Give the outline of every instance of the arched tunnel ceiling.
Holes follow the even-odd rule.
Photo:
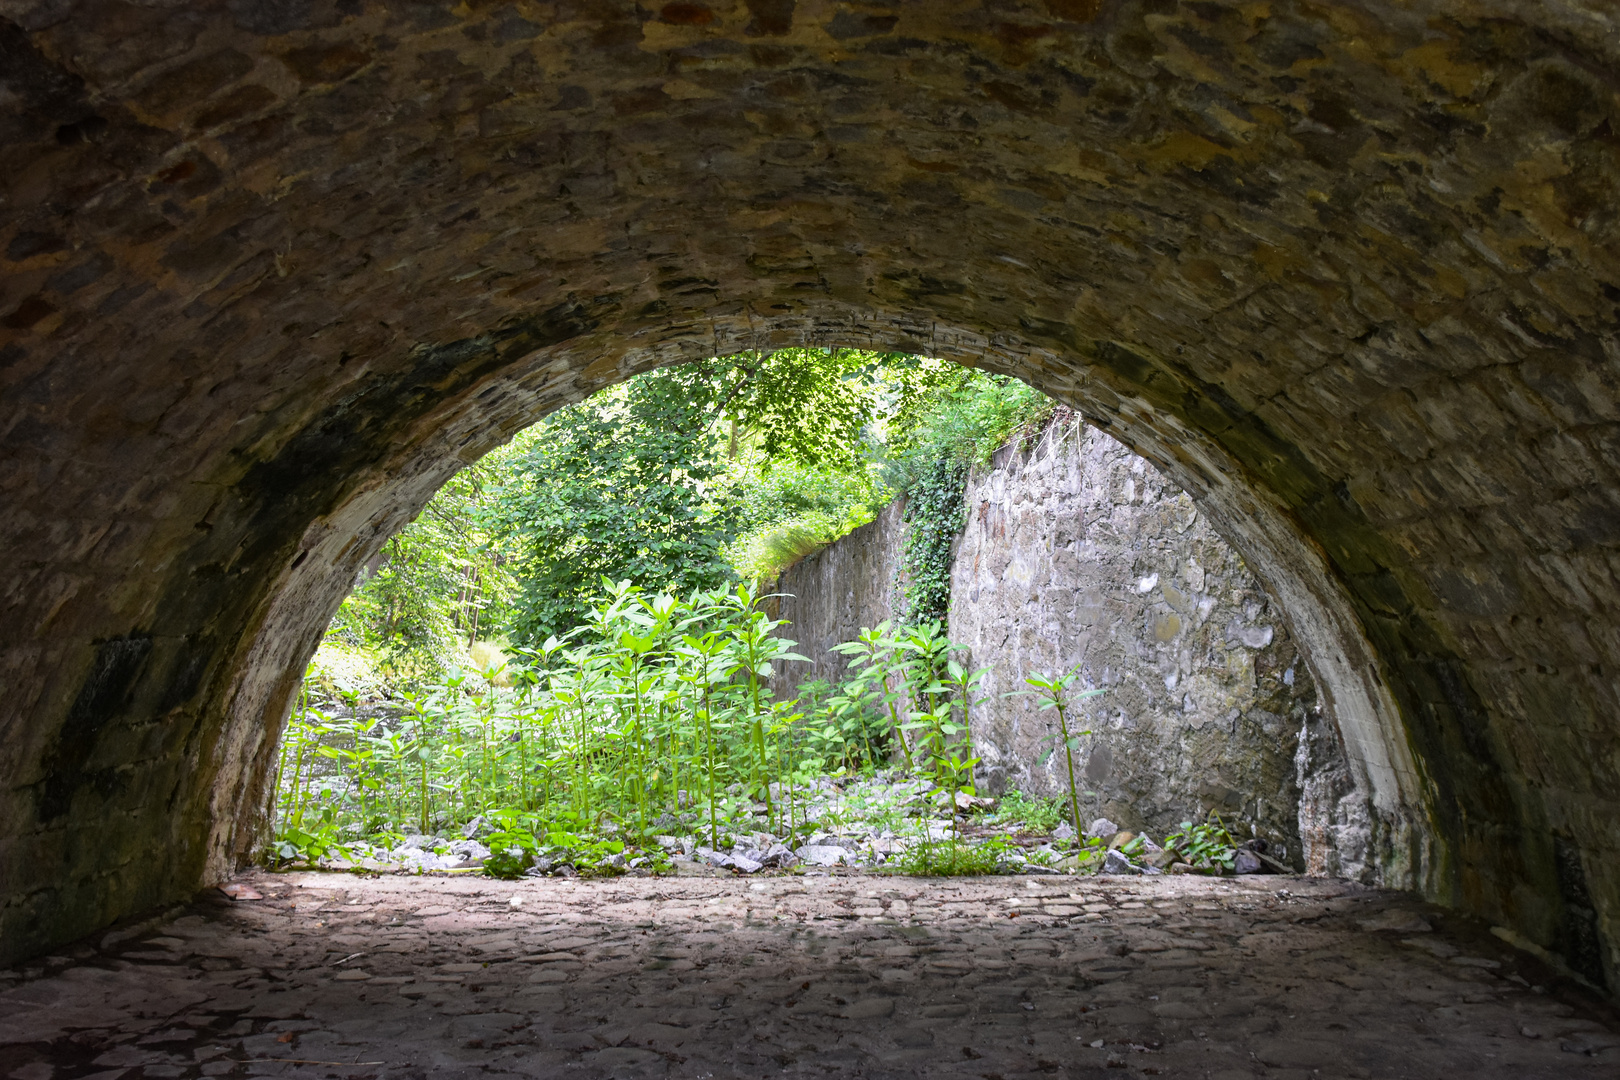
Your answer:
[[[1620,646],[1614,613],[1620,509],[1616,325],[1620,303],[1620,21],[1607,3],[1417,2],[842,4],[775,0],[674,4],[273,0],[162,4],[0,3],[0,269],[4,581],[0,952],[19,956],[195,886],[246,846],[262,762],[296,668],[359,559],[452,469],[547,409],[650,364],[774,343],[832,342],[931,351],[1011,371],[1083,407],[1199,492],[1274,583],[1291,573],[1371,651],[1344,661],[1395,714],[1393,758],[1418,825],[1381,832],[1385,863],[1433,893],[1561,950],[1588,975],[1613,977],[1620,931]]]

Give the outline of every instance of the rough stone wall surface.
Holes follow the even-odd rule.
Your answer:
[[[1333,720],[1319,709],[1308,711],[1298,737],[1295,752],[1295,780],[1299,793],[1298,819],[1305,872],[1364,880],[1376,875],[1377,864],[1372,827],[1373,815],[1346,762],[1343,741]]]
[[[1370,859],[1381,875],[1560,950],[1593,979],[1620,977],[1620,218],[1620,12],[1601,0],[1362,0],[1358,4],[1046,0],[848,5],[827,0],[593,4],[14,0],[0,7],[0,552],[0,892],[0,955],[34,951],[216,879],[250,850],[262,818],[265,770],[300,668],[356,570],[451,472],[548,410],[659,363],[778,344],[853,344],[930,353],[1020,376],[1094,418],[1192,494],[1290,614],[1369,808]]]
[[[950,634],[974,667],[988,668],[969,728],[986,773],[1028,793],[1067,794],[1067,764],[1061,750],[1046,758],[1058,730],[1055,714],[1030,697],[1013,697],[1030,671],[1052,675],[1079,669],[1077,688],[1101,688],[1102,695],[1078,703],[1072,729],[1091,731],[1074,757],[1084,817],[1102,816],[1161,838],[1180,823],[1218,813],[1239,836],[1259,835],[1301,857],[1300,799],[1295,762],[1297,739],[1318,703],[1314,682],[1291,636],[1258,581],[1187,496],[1146,461],[1094,426],[1060,419],[1028,444],[1011,444],[967,481],[967,524],[955,547],[951,581]]]
[[[838,644],[854,640],[861,630],[895,618],[896,583],[899,575],[904,506],[903,500],[894,500],[875,519],[785,570],[771,590],[780,594],[771,613],[790,622],[778,633],[799,643],[796,651],[808,658],[807,662],[785,661],[771,685],[780,698],[795,697],[802,682],[819,679],[836,685],[847,673],[846,657],[832,650]]]

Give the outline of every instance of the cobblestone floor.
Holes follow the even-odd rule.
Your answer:
[[[1604,1003],[1468,922],[1405,897],[1312,878],[1132,879],[1002,878],[932,881],[859,875],[497,882],[484,879],[248,874],[263,900],[234,902],[214,893],[147,926],[128,928],[0,977],[0,1076],[21,1080],[218,1076],[379,1078],[474,1076],[638,1077],[893,1076],[964,1077],[1401,1077],[1620,1077],[1620,1020]]]

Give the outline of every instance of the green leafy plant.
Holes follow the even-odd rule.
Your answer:
[[[767,824],[780,835],[805,835],[808,795],[825,771],[872,770],[887,762],[887,746],[901,701],[930,703],[933,712],[920,711],[927,769],[960,782],[972,766],[963,729],[976,673],[937,663],[947,650],[936,626],[893,629],[909,645],[897,646],[887,627],[866,631],[855,672],[844,685],[816,687],[806,700],[775,701],[768,688],[776,665],[799,656],[747,587],[676,597],[646,593],[626,581],[603,580],[586,624],[531,649],[515,648],[506,668],[459,673],[404,695],[403,706],[388,716],[361,717],[352,699],[339,699],[327,713],[312,706],[323,685],[311,680],[281,744],[277,778],[277,831],[265,853],[270,862],[320,858],[340,844],[393,846],[405,832],[478,833],[491,849],[484,872],[499,876],[519,875],[544,858],[587,872],[614,872],[633,857],[668,866],[646,839],[661,828],[702,826],[711,845]]]
[[[1077,837],[1070,842],[1071,851],[1068,857],[1073,859],[1073,869],[1080,872],[1095,871],[1101,867],[1108,849],[1104,840],[1098,837]]]
[[[300,812],[296,821],[287,821],[278,825],[269,846],[270,859],[277,864],[299,862],[314,865],[327,858],[336,857],[347,858],[350,848],[340,837],[341,828],[332,806],[326,806],[313,818]]]
[[[614,876],[624,872],[624,860],[620,858],[627,851],[623,840],[601,838],[556,829],[546,835],[547,855],[552,861],[572,865],[582,876]]]
[[[967,472],[964,464],[947,457],[940,457],[917,470],[906,490],[905,520],[909,526],[903,542],[901,563],[902,589],[908,615],[916,620],[943,619],[948,614],[952,546],[965,525],[964,492]]]
[[[1163,847],[1196,869],[1218,872],[1222,870],[1230,872],[1234,867],[1237,845],[1219,816],[1211,813],[1211,820],[1202,823],[1182,822],[1178,831],[1166,837]]]
[[[1145,839],[1141,836],[1134,836],[1129,840],[1116,846],[1115,850],[1134,862],[1141,858],[1147,851]]]
[[[535,864],[535,858],[532,850],[519,848],[494,850],[484,859],[483,868],[485,874],[498,879],[511,880],[522,878]]]
[[[537,846],[532,819],[513,807],[504,807],[495,811],[490,815],[496,828],[485,838],[492,849],[500,849],[511,846],[517,846],[532,849]]]
[[[906,519],[910,527],[903,546],[900,579],[909,617],[918,621],[945,618],[949,601],[951,545],[966,523],[963,493],[969,468],[986,465],[993,454],[1021,429],[1034,433],[1053,412],[1055,402],[1015,379],[959,368],[939,360],[913,358],[909,363],[892,363],[888,376],[895,389],[896,404],[888,425],[885,459],[880,474],[888,485],[906,496]]]
[[[897,643],[890,635],[893,625],[885,619],[877,628],[862,627],[855,641],[835,645],[832,650],[847,656],[850,674],[841,695],[832,699],[830,704],[837,708],[861,711],[881,709],[886,718],[889,729],[903,754],[908,769],[915,765],[900,714],[901,703],[907,698],[910,685],[908,665],[896,662]]]
[[[905,850],[895,863],[902,872],[917,876],[973,876],[995,874],[1005,872],[1005,856],[1013,847],[1005,838],[995,837],[976,844],[964,843],[954,837],[943,841],[925,841],[913,844]]]
[[[936,774],[949,791],[973,794],[973,769],[981,760],[972,754],[967,734],[971,710],[987,700],[975,696],[979,685],[991,668],[970,669],[954,659],[946,659],[943,677],[936,673],[936,682],[929,687],[934,727],[937,741]]]
[[[1070,814],[1067,799],[1027,795],[1015,789],[1011,789],[1002,797],[995,819],[1000,823],[1021,824],[1027,832],[1040,834],[1049,833]]]
[[[1071,813],[1071,822],[1077,837],[1083,834],[1078,801],[1079,796],[1075,773],[1073,755],[1082,737],[1089,735],[1090,731],[1070,731],[1069,714],[1075,703],[1103,693],[1102,689],[1092,689],[1074,693],[1073,684],[1079,679],[1080,669],[1078,665],[1066,674],[1054,675],[1031,673],[1024,680],[1033,690],[1011,692],[1005,696],[1035,696],[1041,711],[1055,710],[1059,729],[1045,739],[1051,744],[1039,760],[1043,766],[1059,748],[1064,752]]]

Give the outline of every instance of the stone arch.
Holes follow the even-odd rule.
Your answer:
[[[807,341],[839,342],[853,338],[886,347],[919,349],[925,328],[936,355],[1022,378],[1093,415],[1108,415],[1111,429],[1153,460],[1196,497],[1279,602],[1347,745],[1348,764],[1372,817],[1375,851],[1368,860],[1368,881],[1400,888],[1421,887],[1438,870],[1431,832],[1423,818],[1421,786],[1396,706],[1383,682],[1377,657],[1331,569],[1281,507],[1233,479],[1238,467],[1198,434],[1156,422],[1151,409],[1103,409],[1081,380],[1051,377],[1063,358],[1012,340],[994,346],[987,338],[939,327],[890,328],[900,346],[872,339],[871,328],[853,314],[847,320],[749,329],[749,348],[767,348]],[[256,836],[265,800],[258,785],[269,775],[269,756],[308,657],[359,570],[458,467],[475,459],[538,416],[632,374],[668,361],[628,354],[607,378],[536,392],[529,372],[503,371],[500,392],[465,395],[430,438],[384,474],[379,485],[354,492],[342,507],[312,524],[280,578],[230,690],[209,857],[210,874],[223,875],[241,859],[246,841]],[[542,352],[521,365],[543,376],[580,366]]]
[[[1339,716],[1381,826],[1385,881],[1414,886],[1565,952],[1592,979],[1612,972],[1620,901],[1613,557],[1616,540],[1617,111],[1614,18],[1599,7],[1519,2],[1251,6],[1140,0],[893,6],[761,0],[730,4],[414,4],[327,0],[139,6],[106,0],[15,3],[0,28],[6,87],[0,362],[7,467],[4,739],[4,952],[17,956],[179,894],[225,870],[246,844],[254,775],[313,636],[361,560],[449,474],[545,410],[655,364],[774,343],[871,343],[953,357],[1019,375],[1109,425],[1201,500],[1287,609]]]

